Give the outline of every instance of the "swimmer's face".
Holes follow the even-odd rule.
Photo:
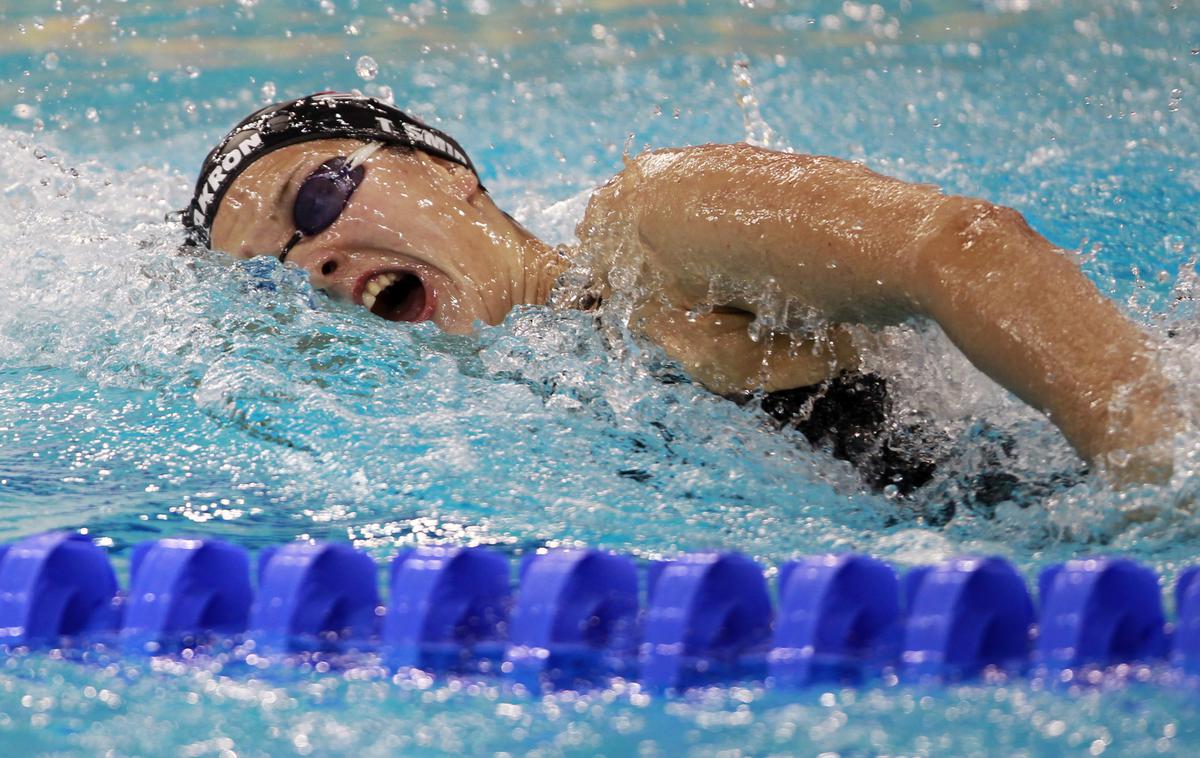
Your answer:
[[[495,206],[468,169],[417,151],[382,146],[362,163],[363,175],[346,204],[327,227],[302,237],[286,255],[286,262],[305,268],[317,288],[370,309],[373,313],[393,321],[433,321],[449,332],[468,332],[476,319],[492,325],[500,322],[515,303],[527,302],[523,246],[530,238]],[[297,196],[307,180],[331,159],[350,156],[366,144],[358,140],[330,139],[284,147],[257,160],[234,183],[222,201],[212,229],[212,247],[240,257],[279,253],[308,219],[294,217]],[[315,181],[305,193],[325,200],[328,193]]]

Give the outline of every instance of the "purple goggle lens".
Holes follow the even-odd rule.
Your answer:
[[[361,183],[365,175],[365,167],[361,165],[353,166],[348,158],[339,156],[326,161],[304,180],[298,191],[293,208],[293,221],[297,230],[305,236],[316,235],[334,223],[349,202],[351,196]]]

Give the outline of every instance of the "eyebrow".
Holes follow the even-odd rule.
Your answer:
[[[300,160],[288,175],[284,181],[280,183],[279,188],[273,200],[271,207],[277,207],[282,204],[284,196],[293,183],[298,174],[305,168],[307,161]]]

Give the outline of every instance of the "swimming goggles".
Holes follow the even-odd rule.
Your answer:
[[[365,161],[384,146],[382,142],[371,142],[347,156],[338,156],[325,161],[300,184],[292,209],[294,232],[277,256],[283,263],[292,249],[304,239],[317,235],[332,225],[340,216],[350,199],[365,177]]]

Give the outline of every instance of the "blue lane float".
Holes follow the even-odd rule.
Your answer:
[[[636,643],[635,628],[638,606],[638,571],[630,559],[596,550],[558,550],[531,556],[521,566],[520,592],[511,622],[511,631],[505,662],[505,672],[516,681],[533,688],[550,687],[571,688],[587,682],[627,674]]]
[[[251,610],[250,635],[269,650],[341,650],[350,647],[367,647],[376,630],[379,601],[375,562],[369,557],[344,543],[296,543],[267,548],[259,554],[259,595]]]
[[[1020,668],[1028,661],[1030,650],[1030,629],[1035,620],[1032,602],[1023,580],[1008,561],[998,558],[955,558],[931,567],[921,567],[909,572],[905,582],[908,609],[902,656],[905,671],[921,677],[930,676],[953,679],[968,678],[977,674],[985,667]]]
[[[825,682],[856,684],[898,659],[901,628],[898,579],[892,568],[883,562],[861,555],[817,556],[786,563],[780,568],[779,591],[779,610],[770,657],[770,671],[773,681],[780,686],[801,686]]]
[[[0,555],[0,642],[12,645],[40,645],[55,644],[63,638],[97,636],[110,633],[118,627],[117,580],[105,553],[85,536],[60,533],[47,533],[33,536],[5,548]]]
[[[228,637],[245,633],[253,596],[250,579],[250,563],[248,553],[242,548],[217,540],[167,538],[137,545],[132,553],[130,585],[121,626],[121,637],[127,646],[154,651],[203,642],[211,638]]]
[[[761,567],[736,552],[684,555],[659,567],[650,576],[649,598],[639,659],[642,680],[652,687],[677,688],[747,678],[757,678],[763,674],[769,645],[772,609]]]
[[[482,547],[465,548],[442,546],[424,546],[400,554],[392,561],[389,582],[390,594],[383,627],[382,642],[388,651],[388,662],[397,667],[415,667],[435,671],[457,671],[486,670],[499,661],[504,651],[505,627],[511,604],[511,595],[508,563],[503,556]]]
[[[1175,586],[1175,597],[1177,613],[1173,648],[1171,652],[1172,662],[1190,673],[1200,673],[1200,566],[1192,566],[1180,573]]]
[[[1040,659],[1053,668],[1070,668],[1088,664],[1107,665],[1133,660],[1148,661],[1163,657],[1167,652],[1167,642],[1164,630],[1165,620],[1158,577],[1151,570],[1125,559],[1090,559],[1072,561],[1044,569],[1039,578],[1039,588],[1043,606],[1037,647]]]
[[[1020,574],[1000,557],[958,558],[909,570],[902,578],[887,563],[862,555],[824,555],[798,559],[779,566],[775,603],[761,566],[737,553],[700,553],[642,565],[628,557],[591,549],[543,550],[524,557],[515,578],[508,558],[484,547],[425,546],[398,554],[388,568],[386,606],[378,590],[382,572],[374,560],[346,544],[297,542],[258,551],[256,577],[248,551],[218,540],[168,538],[136,546],[131,553],[129,590],[121,590],[106,553],[86,536],[49,532],[0,547],[0,646],[8,650],[101,644],[160,654],[200,645],[280,654],[367,651],[395,669],[415,668],[436,673],[496,673],[530,690],[588,687],[619,678],[661,691],[748,680],[783,688],[867,682],[884,675],[910,680],[960,681],[988,670],[1012,673],[1168,660],[1186,673],[1200,673],[1200,567],[1182,571],[1174,589],[1178,618],[1172,629],[1163,611],[1159,578],[1144,566],[1122,558],[1073,560],[1041,571],[1036,604]]]

